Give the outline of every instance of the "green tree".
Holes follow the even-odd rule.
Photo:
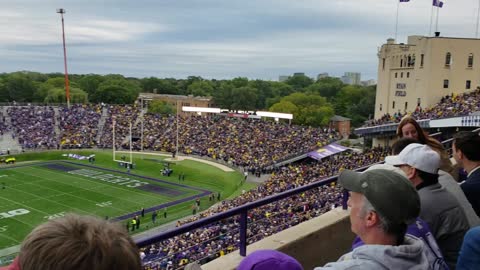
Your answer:
[[[231,110],[233,109],[234,96],[233,95],[233,89],[234,89],[232,84],[228,82],[223,82],[213,93],[213,101],[216,105],[222,109],[226,109]]]
[[[13,73],[8,76],[5,87],[9,95],[9,101],[26,102],[30,102],[33,96],[37,89],[33,81],[28,78],[25,74],[19,73]]]
[[[127,80],[123,76],[119,75],[107,75],[102,83],[100,83],[97,90],[93,94],[90,98],[92,102],[97,103],[101,103],[101,102],[113,104],[132,104],[137,98],[141,88],[140,84],[136,82]]]
[[[196,81],[194,82],[188,86],[187,93],[196,96],[203,96],[203,97],[207,96],[211,96],[214,90],[213,86],[212,86],[211,82],[207,81]]]
[[[89,74],[82,77],[82,78],[78,80],[78,84],[79,88],[80,88],[90,95],[90,96],[93,95],[98,88],[100,84],[104,81],[104,79],[101,75],[93,74]]]
[[[282,97],[287,96],[295,92],[294,88],[292,86],[287,84],[283,82],[272,82],[271,86],[272,86],[273,93],[273,97],[279,96]]]
[[[148,112],[154,114],[171,115],[176,113],[176,108],[173,106],[164,101],[159,100],[155,100],[151,102],[150,101],[148,108]]]
[[[244,87],[234,88],[232,92],[232,95],[234,99],[232,105],[232,109],[235,110],[242,110],[251,111],[256,110],[256,103],[255,103],[258,97],[258,93],[257,89],[251,87],[245,86]]]
[[[66,93],[64,89],[62,88],[51,88],[50,90],[49,88],[47,95],[44,100],[45,103],[65,103],[66,101]],[[70,88],[70,102],[75,104],[78,103],[82,103],[84,104],[88,102],[88,94],[84,91],[78,88],[72,87],[74,88]]]
[[[9,99],[9,93],[5,83],[3,80],[4,79],[0,79],[0,101],[3,102],[7,102]]]
[[[318,126],[326,125],[334,114],[334,111],[332,107],[326,100],[327,99],[316,94],[294,93],[281,99],[281,101],[270,107],[270,111],[285,112],[293,113],[293,123],[301,125]],[[285,106],[285,110],[281,108]]]
[[[290,85],[297,91],[303,91],[304,89],[312,84],[313,84],[313,79],[310,78],[304,75],[295,75],[295,76],[288,77],[290,78],[285,82]]]
[[[136,93],[132,90],[126,87],[119,85],[111,84],[111,85],[107,84],[105,85],[101,85],[98,89],[93,95],[92,98],[97,104],[102,102],[112,104],[132,104],[135,100],[139,93]]]
[[[343,82],[338,78],[331,77],[327,77],[319,80],[308,90],[314,92],[315,92],[322,96],[328,98],[326,99],[330,100],[336,96],[344,86]]]
[[[243,87],[248,85],[248,78],[242,77],[238,77],[233,79],[232,78],[231,82],[234,87],[237,88]]]
[[[281,101],[273,105],[269,108],[269,111],[273,112],[284,113],[289,113],[294,115],[298,115],[299,110],[297,106],[291,102],[289,101]]]

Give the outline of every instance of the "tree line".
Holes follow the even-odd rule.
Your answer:
[[[284,82],[258,80],[251,80],[240,77],[228,80],[205,79],[198,76],[190,76],[185,79],[163,78],[150,77],[146,78],[137,78],[127,77],[117,74],[102,75],[94,74],[78,75],[78,74],[69,75],[70,85],[70,97],[71,103],[89,103],[132,104],[141,92],[178,95],[210,96],[216,106],[233,111],[244,110],[252,111],[267,110],[294,114],[294,124],[314,126],[326,125],[334,114],[352,118],[352,126],[359,126],[374,113],[374,107],[376,86],[365,86],[344,85],[338,78],[328,77],[316,81],[304,75],[293,76]],[[22,71],[18,72],[0,74],[0,102],[65,103],[64,75],[60,73],[51,73],[47,74],[35,72]],[[171,113],[172,109],[165,103],[154,104],[153,109],[163,112]]]

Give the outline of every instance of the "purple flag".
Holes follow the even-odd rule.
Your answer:
[[[411,0],[400,0],[400,2],[409,2]]]
[[[433,6],[435,6],[441,8],[442,8],[444,3],[442,1],[438,0],[433,0]]]
[[[329,156],[348,150],[349,148],[334,143],[327,145],[315,151],[309,152],[307,155],[311,158],[318,160],[320,160],[328,156]]]

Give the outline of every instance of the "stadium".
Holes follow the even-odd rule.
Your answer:
[[[22,71],[0,73],[0,266],[13,270],[42,252],[26,253],[38,228],[77,217],[94,216],[91,226],[105,226],[105,232],[117,231],[117,236],[102,239],[109,247],[91,244],[66,252],[76,255],[83,248],[98,262],[129,260],[128,254],[120,254],[117,246],[127,249],[129,240],[133,246],[130,250],[143,270],[204,269],[259,269],[245,266],[250,259],[268,269],[317,269],[358,267],[364,269],[468,269],[467,264],[480,267],[473,248],[480,240],[474,233],[480,226],[480,205],[476,181],[480,160],[480,67],[474,59],[480,52],[480,38],[442,37],[438,31],[427,35],[409,36],[406,44],[390,38],[377,50],[378,84],[360,83],[360,74],[347,72],[342,79],[327,75],[313,79],[302,73],[286,76],[283,81],[238,78],[217,80],[193,76],[182,79],[146,77],[141,78],[112,74],[68,74],[64,32],[63,37],[65,74]],[[273,258],[277,264],[268,265],[270,258],[251,256],[266,250],[272,256],[274,250],[287,257]],[[47,252],[43,259],[56,263],[63,260]],[[441,1],[433,1],[432,11],[438,11],[444,5]],[[102,238],[103,230],[84,242]],[[85,228],[68,236],[89,234]],[[288,268],[283,260],[293,261],[296,267]],[[118,253],[111,258],[98,250]],[[65,10],[59,8],[63,27]],[[397,23],[400,4],[409,0],[397,2]]]

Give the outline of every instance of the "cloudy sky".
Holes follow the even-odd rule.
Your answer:
[[[63,57],[60,14],[56,14],[56,8],[66,8],[65,25],[69,73],[85,74],[90,73],[106,74],[115,73],[137,77],[163,77],[185,78],[192,75],[219,79],[241,77],[277,80],[279,75],[287,75],[296,72],[303,72],[312,77],[323,71],[338,77],[346,71],[362,72],[362,79],[376,79],[377,60],[376,51],[387,39],[395,36],[395,22],[398,0],[135,0],[68,0],[60,1],[42,0],[0,0],[0,72],[27,70],[43,72],[63,72]],[[440,11],[439,26],[442,36],[475,37],[476,16],[479,0],[444,0],[445,4]],[[412,0],[408,3],[401,3],[399,11],[398,42],[406,42],[407,35],[427,35],[430,28],[431,0]]]

